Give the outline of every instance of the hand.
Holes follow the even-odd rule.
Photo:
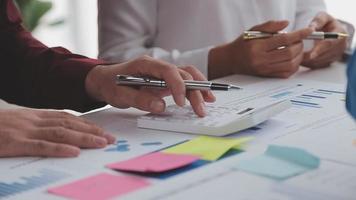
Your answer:
[[[104,66],[98,66],[90,71],[86,79],[86,84],[87,92],[94,98],[101,101],[104,101],[118,108],[123,108],[134,107],[146,111],[154,113],[160,113],[164,111],[166,105],[163,99],[164,96],[172,94],[176,104],[180,106],[184,106],[186,96],[189,100],[193,109],[197,115],[202,117],[206,115],[205,106],[205,102],[211,102],[215,101],[215,98],[211,91],[206,91],[190,90],[186,92],[185,86],[183,80],[206,80],[204,76],[195,68],[190,66],[179,68],[173,65],[147,56],[144,56],[140,58],[126,63]],[[115,82],[115,77],[119,74],[124,75],[145,76],[149,76],[165,80],[168,86],[168,90],[146,89],[142,88],[140,89],[123,86],[117,86]]]
[[[101,148],[105,146],[109,143],[114,143],[115,138],[112,136],[104,133],[102,129],[83,119],[63,112],[28,109],[16,109],[14,110],[0,110],[0,157],[27,156],[40,156],[63,157],[70,157],[77,156],[80,152],[80,148]]]
[[[276,36],[269,38],[262,39],[244,40],[242,35],[233,42],[211,49],[209,56],[209,78],[216,78],[236,73],[241,74],[256,75],[260,76],[286,78],[290,76],[297,71],[303,58],[303,45],[302,40],[306,38],[313,31],[309,28]],[[288,25],[288,21],[270,21],[263,24],[255,26],[251,30],[274,33],[285,29]]]
[[[305,53],[302,65],[308,67],[312,69],[323,68],[329,66],[333,62],[341,58],[345,49],[346,49],[347,43],[346,39],[334,39],[332,40],[327,40],[317,41],[313,49],[309,52]],[[321,12],[311,22],[309,27],[313,29],[313,31],[336,32],[346,33],[346,30],[342,27],[341,23],[325,12]]]

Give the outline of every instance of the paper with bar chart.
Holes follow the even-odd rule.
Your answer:
[[[251,143],[269,142],[274,140],[302,130],[309,129],[319,125],[321,123],[332,119],[341,115],[347,115],[347,112],[345,108],[345,89],[343,85],[315,81],[297,80],[285,80],[277,81],[273,80],[246,86],[245,89],[245,93],[250,93],[254,92],[254,94],[247,95],[246,102],[250,99],[268,96],[271,98],[280,99],[289,99],[292,104],[291,108],[277,115],[271,119],[257,126],[231,136],[234,137],[255,136],[255,140]]]
[[[109,170],[104,167],[110,163],[126,160],[174,145],[196,137],[191,135],[152,130],[140,129],[136,127],[137,118],[145,113],[135,110],[131,112],[112,108],[102,112],[90,114],[87,118],[102,126],[108,131],[116,135],[118,139],[116,143],[104,149],[88,150],[82,150],[80,157],[69,159],[37,158],[24,158],[0,159],[0,199],[46,199],[54,197],[47,193],[47,189],[61,184],[69,179],[75,181],[88,175]],[[247,137],[254,137],[247,147],[248,152],[262,144],[267,144],[293,134],[320,126],[326,123],[332,124],[335,118],[346,115],[344,89],[342,85],[319,82],[300,80],[269,80],[263,82],[245,86],[242,91],[228,93],[220,92],[216,93],[217,99],[216,104],[227,105],[257,99],[263,99],[267,97],[273,99],[287,99],[291,101],[292,107],[267,121],[257,126],[230,136],[234,138]],[[173,178],[155,179],[153,186],[157,182],[169,180]],[[198,167],[181,174],[196,173]],[[330,124],[330,131],[334,130]],[[352,146],[352,140],[348,143]]]

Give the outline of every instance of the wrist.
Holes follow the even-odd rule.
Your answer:
[[[232,72],[231,68],[233,65],[231,61],[231,58],[232,50],[229,45],[230,44],[226,44],[224,45],[218,46],[213,48],[209,51],[208,60],[208,79],[214,79],[226,76],[232,74]]]
[[[93,99],[97,101],[104,101],[104,99],[100,92],[101,90],[100,84],[101,80],[100,80],[103,75],[104,75],[103,68],[106,66],[98,65],[92,69],[87,75],[85,81],[85,88],[88,95]]]

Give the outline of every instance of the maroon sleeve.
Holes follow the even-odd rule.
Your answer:
[[[1,6],[0,15],[0,56],[1,60],[0,67],[0,98],[8,102],[35,108],[73,109],[79,111],[86,111],[106,104],[93,101],[87,94],[85,90],[85,78],[89,71],[98,64],[103,64],[103,62],[74,54],[65,49],[60,47],[54,48],[49,48],[34,38],[31,34],[22,27],[20,15],[12,0],[0,0]]]

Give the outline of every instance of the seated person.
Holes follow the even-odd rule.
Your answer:
[[[347,73],[348,81],[347,92],[346,105],[349,112],[353,117],[354,118],[356,119],[356,53],[355,51],[352,57],[349,62],[348,67]]]
[[[134,107],[143,110],[156,113],[162,112],[165,108],[164,95],[172,93],[174,100],[180,106],[184,106],[186,96],[199,116],[205,116],[204,102],[216,100],[210,91],[186,91],[183,79],[207,80],[195,67],[185,67],[179,68],[171,64],[145,56],[125,63],[107,65],[102,61],[91,59],[71,53],[63,48],[49,48],[37,40],[33,38],[31,34],[22,27],[19,13],[12,0],[0,0],[0,39],[1,43],[0,52],[1,63],[0,84],[0,98],[8,102],[38,109],[0,109],[0,157],[25,156],[47,156],[64,157],[77,156],[81,148],[100,148],[114,142],[115,138],[111,135],[105,133],[103,129],[81,118],[57,111],[42,110],[37,108],[71,109],[79,111],[86,111],[103,106],[107,103],[119,108]],[[164,79],[168,84],[168,89],[160,92],[144,89],[136,89],[128,87],[118,86],[114,83],[116,74],[135,75],[145,75]]]
[[[345,30],[338,21],[326,13],[323,0],[262,0],[258,1],[242,0],[156,0],[149,1],[142,0],[107,0],[98,2],[99,10],[99,40],[100,58],[112,61],[124,61],[145,54],[179,65],[193,64],[210,79],[216,78],[236,73],[272,77],[286,78],[296,72],[301,64],[312,69],[325,67],[341,57],[346,47],[346,40],[330,40],[318,41],[310,51],[304,54],[302,41],[313,31],[321,31],[344,32]],[[240,35],[247,29],[269,32],[287,31],[291,32],[273,38],[245,41]]]

